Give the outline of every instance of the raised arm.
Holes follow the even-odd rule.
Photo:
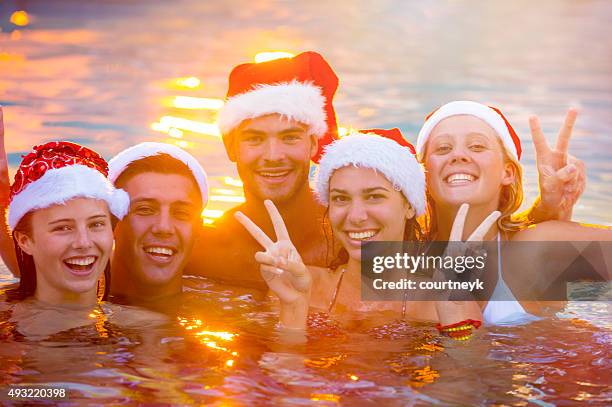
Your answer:
[[[577,116],[577,109],[569,109],[566,115],[564,123],[560,129],[554,149],[549,147],[541,128],[538,118],[534,116],[530,116],[529,123],[536,156],[540,194],[530,209],[516,216],[529,218],[534,223],[550,220],[571,220],[573,207],[583,192],[586,180],[584,163],[568,153],[569,142]]]
[[[500,212],[496,211],[490,214],[476,229],[461,245],[465,222],[469,208],[469,204],[462,204],[458,211],[453,224],[449,238],[450,245],[445,254],[453,257],[465,255],[465,252],[470,249],[472,243],[477,244],[483,240],[485,235],[500,216]],[[475,300],[469,301],[450,301],[436,301],[436,308],[438,315],[439,322],[442,327],[456,324],[466,320],[482,321],[482,314],[479,305]],[[448,276],[437,276],[446,280]]]
[[[7,267],[15,276],[19,276],[19,270],[17,262],[13,240],[6,220],[7,212],[9,203],[10,185],[8,170],[8,161],[5,146],[5,137],[2,106],[0,108],[0,215],[2,219],[0,223],[0,255]]]
[[[256,252],[255,258],[260,265],[260,269],[262,276],[271,290],[277,295],[280,300],[281,306],[279,320],[282,327],[294,329],[305,329],[308,311],[312,281],[311,275],[290,239],[282,217],[271,200],[266,200],[264,204],[272,221],[277,239],[274,243],[254,222],[241,212],[236,212],[236,218],[266,251]]]

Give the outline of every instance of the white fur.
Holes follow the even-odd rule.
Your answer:
[[[203,206],[206,206],[208,198],[208,193],[207,176],[205,171],[196,159],[191,154],[180,148],[170,144],[154,142],[144,142],[121,151],[109,161],[109,179],[114,183],[128,166],[133,162],[148,157],[155,156],[161,154],[166,154],[182,162],[189,168],[197,183],[201,193]]]
[[[80,197],[97,199],[107,201],[110,212],[120,220],[127,214],[129,207],[129,197],[124,190],[115,188],[107,178],[97,170],[83,165],[71,165],[59,168],[47,170],[41,178],[28,184],[21,192],[13,197],[9,206],[8,220],[10,228],[14,229],[23,216],[33,210],[46,208],[56,204],[63,204],[72,199]]]
[[[434,127],[441,121],[449,117],[459,115],[471,115],[479,118],[484,121],[494,129],[501,139],[505,147],[512,155],[514,159],[518,161],[518,156],[516,147],[507,127],[506,124],[500,115],[488,106],[478,103],[470,101],[454,101],[444,105],[434,112],[430,118],[425,122],[420,131],[417,140],[416,151],[421,158],[430,134]]]
[[[308,125],[315,135],[322,137],[328,130],[326,119],[325,106],[326,101],[320,88],[310,83],[303,83],[295,81],[270,85],[262,84],[255,86],[253,90],[230,97],[219,113],[218,122],[221,133],[225,135],[239,125],[242,121],[270,114],[277,113],[285,117]]]
[[[370,168],[380,172],[395,186],[399,187],[418,215],[424,214],[426,206],[425,201],[425,177],[423,169],[409,149],[400,145],[395,141],[373,134],[352,133],[334,142],[327,147],[320,161],[317,177],[316,189],[319,199],[325,206],[329,206],[329,181],[335,170],[351,165],[358,167]]]

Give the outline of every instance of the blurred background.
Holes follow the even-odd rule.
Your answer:
[[[0,0],[0,103],[5,109],[6,145],[12,170],[33,145],[56,139],[70,140],[90,146],[109,158],[122,149],[142,141],[169,141],[194,153],[211,177],[212,196],[203,221],[211,223],[226,210],[244,200],[234,166],[227,158],[215,124],[217,110],[222,106],[230,70],[237,64],[312,50],[322,53],[340,76],[340,88],[334,103],[342,128],[399,127],[412,143],[427,112],[450,100],[467,99],[500,106],[519,134],[524,144],[525,185],[528,204],[537,196],[537,178],[528,122],[529,114],[538,114],[549,142],[553,145],[568,106],[579,107],[580,113],[570,145],[570,152],[587,163],[587,189],[573,213],[576,220],[612,225],[611,193],[612,169],[612,22],[612,2],[603,0],[482,2],[477,0],[419,1],[296,1],[236,0],[212,2],[192,0],[167,1],[147,0],[106,1],[42,0]]]

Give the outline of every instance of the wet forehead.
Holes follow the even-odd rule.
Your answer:
[[[199,205],[199,195],[194,180],[183,175],[175,174],[165,174],[149,172],[144,172],[133,177],[127,181],[123,187],[129,195],[132,202],[142,200],[147,200],[156,201],[161,204],[186,203],[194,205]]]

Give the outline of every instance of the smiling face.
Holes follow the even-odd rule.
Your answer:
[[[513,166],[504,157],[504,151],[497,133],[484,121],[474,116],[466,115],[458,115],[441,120],[431,132],[425,154],[425,166],[427,173],[427,185],[436,204],[442,206],[457,207],[464,203],[491,207],[491,211],[497,209],[502,187],[513,183],[515,176]]]
[[[373,169],[350,166],[346,166],[335,171],[330,179],[329,212],[329,218],[335,235],[347,251],[352,260],[357,261],[361,260],[361,241],[403,241],[405,220],[413,217],[415,213],[401,192],[396,191],[386,177]]]
[[[130,210],[127,216],[119,222],[115,230],[116,244],[115,259],[122,262],[133,280],[142,285],[154,286],[171,285],[175,282],[179,287],[183,270],[189,259],[194,242],[197,228],[200,226],[201,200],[198,188],[193,179],[184,175],[144,172],[129,178],[121,187],[130,195]]]
[[[311,158],[317,149],[317,138],[310,133],[308,126],[293,120],[285,119],[276,113],[252,119],[245,120],[237,129],[233,131],[226,145],[230,159],[235,162],[247,196],[251,194],[261,200],[269,199],[278,204],[290,200],[301,188],[308,188],[308,177]]]
[[[55,205],[31,212],[29,232],[15,232],[15,236],[21,250],[33,257],[36,270],[36,298],[45,302],[55,303],[67,300],[74,301],[77,296],[91,294],[95,300],[96,283],[107,265],[113,244],[113,237],[110,214],[107,204],[103,201],[86,198],[75,198],[62,205]]]

